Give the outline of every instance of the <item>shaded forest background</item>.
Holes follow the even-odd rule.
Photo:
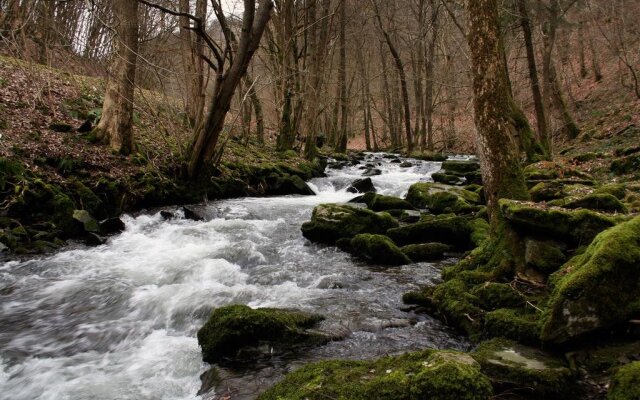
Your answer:
[[[260,46],[234,96],[222,143],[230,137],[277,142],[279,150],[303,150],[305,138],[319,135],[338,150],[353,149],[388,149],[413,148],[465,153],[474,152],[474,131],[466,15],[461,1],[441,0],[362,1],[340,0],[278,0]],[[634,16],[640,14],[640,3],[626,0],[510,0],[502,2],[501,15],[510,78],[516,102],[523,108],[538,131],[545,128],[556,144],[575,138],[613,135],[631,124],[638,124],[640,50],[640,35]],[[140,4],[136,86],[135,107],[145,124],[137,124],[135,130],[161,131],[177,153],[183,152],[196,117],[209,102],[198,97],[208,97],[217,75],[209,65],[215,57],[197,34],[195,20],[167,13],[165,9],[202,18],[209,37],[223,49],[228,38],[216,15],[215,2],[156,0]],[[111,2],[103,0],[84,1],[5,0],[0,2],[1,53],[56,68],[77,75],[107,79],[112,55],[115,19]],[[34,68],[24,66],[25,80],[14,90],[54,96],[57,88],[44,78],[28,77]],[[86,115],[55,111],[41,113],[47,125],[59,122],[81,123]],[[96,103],[85,109],[99,108],[104,94],[103,80],[82,84],[91,91],[78,95]],[[224,9],[229,30],[238,33],[241,25],[241,10],[230,7]],[[538,80],[544,116],[536,113],[533,76]],[[13,118],[5,118],[4,125],[21,123]],[[531,46],[527,49],[526,25],[530,33]],[[531,56],[536,64],[532,71]]]

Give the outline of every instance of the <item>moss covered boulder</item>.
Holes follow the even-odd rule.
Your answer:
[[[479,305],[479,298],[470,292],[471,286],[467,283],[460,279],[451,279],[437,286],[433,291],[431,301],[445,321],[449,324],[464,331],[468,335],[473,336],[482,330],[482,319],[484,311]]]
[[[479,194],[474,192],[463,189],[435,183],[420,182],[411,186],[406,197],[407,201],[417,208],[428,208],[430,212],[435,214],[452,213],[468,213],[477,211],[479,207],[477,207],[481,202]]]
[[[367,193],[362,197],[362,201],[367,204],[368,208],[374,211],[403,210],[410,210],[414,208],[410,203],[403,199],[397,197],[381,195],[373,193]]]
[[[480,345],[472,354],[473,358],[480,363],[482,372],[488,376],[497,387],[504,388],[519,389],[526,393],[535,393],[540,397],[533,396],[533,398],[565,398],[564,394],[571,393],[573,377],[571,372],[564,362],[536,349],[527,347],[506,339],[493,339]]]
[[[528,311],[522,308],[502,308],[486,313],[484,320],[484,332],[487,337],[499,337],[513,340],[523,344],[536,345],[540,342],[539,336],[538,321],[539,317],[536,313]]]
[[[586,244],[591,242],[597,234],[621,221],[621,218],[585,209],[571,210],[560,208],[549,207],[535,203],[501,199],[500,208],[504,218],[523,234],[538,234],[544,236],[549,236],[557,239],[575,244]]]
[[[398,226],[398,222],[390,215],[386,213],[377,213],[367,209],[338,204],[321,204],[313,210],[311,221],[307,222],[302,225],[302,232],[305,237],[311,241],[329,244],[335,244],[338,239],[345,238],[352,238],[358,234],[363,233],[384,234],[387,230]]]
[[[608,400],[635,400],[640,399],[640,361],[636,361],[619,368],[612,377],[610,384],[610,388],[607,397]]]
[[[424,244],[415,244],[402,247],[401,250],[405,255],[415,262],[425,262],[437,260],[443,257],[445,252],[450,251],[451,246],[441,243],[426,243]]]
[[[322,316],[295,311],[267,308],[253,309],[244,305],[233,305],[215,309],[204,326],[197,333],[198,342],[201,347],[204,361],[210,363],[217,362],[224,358],[231,358],[237,355],[243,349],[252,348],[265,344],[272,346],[291,346],[324,343],[328,340],[327,336],[308,330],[322,320]]]
[[[389,229],[386,234],[396,243],[400,245],[418,244],[422,243],[439,242],[454,246],[458,248],[469,248],[471,240],[471,229],[467,219],[463,217],[451,216],[450,217],[427,220],[397,228]]]
[[[566,262],[566,257],[563,251],[564,247],[561,243],[549,240],[541,240],[530,238],[525,239],[525,260],[526,266],[548,275],[554,272]]]
[[[549,161],[542,161],[526,166],[523,171],[526,180],[531,181],[546,181],[551,180],[573,178],[579,180],[593,180],[592,176],[578,170],[571,166]]]
[[[480,365],[469,356],[462,353],[428,350],[391,357],[387,357],[372,361],[323,361],[305,366],[289,374],[279,383],[258,397],[259,400],[320,400],[333,399],[366,400],[376,399],[395,400],[415,400],[419,399],[442,400],[486,400],[492,396],[492,388],[490,382],[480,371]]]
[[[581,208],[600,211],[609,212],[628,213],[627,207],[616,197],[614,195],[606,193],[594,193],[581,197],[575,197],[573,196],[555,200],[549,202],[549,205],[572,209],[577,209]]]
[[[462,175],[476,171],[480,170],[480,165],[478,161],[454,160],[447,160],[442,163],[442,169],[451,174],[457,174]]]
[[[374,234],[359,234],[352,239],[350,245],[350,251],[357,256],[366,260],[372,263],[386,265],[403,265],[411,263],[413,261],[386,236]]]
[[[554,288],[547,306],[548,310],[543,318],[541,336],[543,340],[561,343],[586,333],[627,322],[635,313],[640,312],[640,233],[640,216],[620,224],[599,234],[582,255],[576,256],[550,277]]]

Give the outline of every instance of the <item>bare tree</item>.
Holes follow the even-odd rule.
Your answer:
[[[102,115],[99,123],[94,130],[95,135],[98,140],[109,144],[112,149],[123,154],[129,154],[133,147],[133,113],[136,67],[137,63],[138,39],[138,2],[127,0],[118,0],[114,2],[115,22],[115,31],[114,42],[115,52],[107,85],[102,111]]]

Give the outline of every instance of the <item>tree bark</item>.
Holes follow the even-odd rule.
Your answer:
[[[530,21],[526,3],[527,0],[518,0],[518,5],[521,21],[521,25],[523,32],[527,56],[528,69],[536,116],[537,128],[537,138],[540,144],[544,149],[547,154],[551,154],[551,143],[548,132],[546,115],[538,77],[538,73],[535,56],[535,52]]]
[[[504,47],[501,35],[498,7],[498,0],[466,0],[466,6],[470,30],[468,38],[471,54],[474,99],[475,121],[477,132],[477,142],[490,220],[494,234],[505,227],[499,208],[498,200],[503,198],[525,200],[529,197],[521,166],[516,137],[521,128],[512,118],[514,105],[506,72]]]
[[[256,12],[255,6],[256,0],[245,0],[243,18],[242,29],[238,46],[229,69],[223,74],[220,70],[211,102],[210,109],[203,129],[197,132],[191,144],[188,168],[188,177],[195,178],[200,173],[205,164],[211,161],[217,149],[217,144],[235,91],[240,81],[247,71],[250,60],[259,46],[260,40],[269,20],[274,3],[270,0],[261,1]]]
[[[104,100],[101,119],[94,131],[97,139],[104,143],[108,143],[113,150],[123,154],[130,154],[133,148],[133,113],[136,67],[137,63],[138,39],[138,1],[116,0],[114,6],[116,21],[114,43],[115,50]]]
[[[346,1],[342,0],[340,3],[340,15],[339,38],[339,66],[338,77],[340,92],[340,121],[339,136],[337,151],[342,153],[346,152],[348,139],[347,132],[347,93],[346,70]]]

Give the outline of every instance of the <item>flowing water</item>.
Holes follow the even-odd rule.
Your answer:
[[[126,230],[98,248],[74,247],[51,256],[23,261],[9,261],[0,266],[0,399],[14,400],[29,399],[210,399],[217,398],[250,399],[289,370],[305,362],[330,358],[363,359],[424,348],[466,348],[466,342],[434,319],[403,310],[401,293],[436,280],[443,265],[456,261],[452,259],[435,264],[423,263],[391,268],[368,266],[335,248],[310,243],[300,235],[300,225],[309,218],[315,204],[347,201],[356,196],[345,191],[351,182],[361,176],[364,163],[374,163],[384,174],[371,178],[380,193],[403,196],[411,184],[428,178],[441,164],[412,160],[414,167],[403,168],[378,154],[369,154],[363,163],[342,169],[327,169],[328,177],[314,179],[309,183],[318,195],[235,199],[213,202],[197,207],[207,220],[199,222],[183,219],[163,220],[159,212],[125,216]],[[296,308],[325,315],[322,329],[347,335],[346,339],[285,356],[262,357],[257,362],[218,370],[223,382],[199,397],[200,376],[211,367],[203,363],[195,334],[213,307],[239,303],[257,307]]]

